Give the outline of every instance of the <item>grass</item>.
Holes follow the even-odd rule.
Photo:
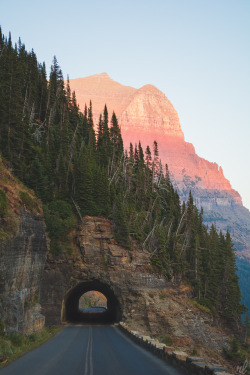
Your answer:
[[[40,212],[38,203],[37,199],[33,197],[25,191],[21,191],[21,189],[18,194],[23,203],[26,207],[27,209],[31,211],[34,210],[38,212]]]
[[[17,233],[19,228],[19,220],[18,216],[14,214],[10,209],[9,211],[5,217],[4,218],[2,221],[0,217],[0,239],[4,241],[8,240],[8,238],[9,238]]]
[[[26,353],[39,346],[51,338],[63,328],[61,327],[45,327],[41,332],[33,333],[27,336],[19,335],[21,334],[14,333],[9,336],[0,336],[0,369],[10,363],[14,361]]]
[[[198,303],[196,300],[192,300],[190,301],[193,306],[198,308],[200,310],[211,315],[212,315],[212,311],[207,307]]]
[[[172,346],[173,344],[172,337],[170,335],[166,335],[164,336],[160,336],[158,339],[158,340],[168,346]]]

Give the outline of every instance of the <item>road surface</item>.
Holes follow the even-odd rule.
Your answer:
[[[87,313],[103,313],[107,311],[107,309],[103,307],[90,307],[88,308],[84,308],[80,309],[82,312]]]
[[[40,347],[33,350],[9,365],[0,370],[0,375],[183,375],[182,372],[174,368],[137,345],[123,334],[117,327],[111,326],[67,326],[55,336]]]

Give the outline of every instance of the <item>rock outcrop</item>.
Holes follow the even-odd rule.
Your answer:
[[[41,298],[42,312],[45,316],[47,324],[60,324],[64,319],[68,296],[80,286],[89,284],[89,290],[95,285],[104,285],[114,294],[120,309],[119,320],[127,321],[134,327],[144,332],[159,336],[171,336],[174,345],[191,351],[196,348],[201,351],[203,355],[219,352],[226,343],[228,339],[226,332],[216,326],[211,316],[193,305],[189,297],[190,288],[186,286],[176,286],[169,282],[165,278],[154,273],[150,261],[150,254],[135,247],[130,250],[122,248],[115,243],[112,224],[109,220],[98,217],[85,217],[76,234],[75,241],[77,245],[72,256],[68,259],[63,257],[56,259],[49,256],[47,262],[43,278]],[[74,303],[77,309],[80,293],[68,308],[71,309]],[[109,306],[109,296],[107,292],[107,305]]]
[[[44,325],[45,318],[41,314],[40,295],[40,290],[41,278],[46,259],[47,251],[47,244],[45,226],[43,219],[40,202],[34,197],[33,193],[26,188],[19,182],[5,169],[0,159],[0,190],[5,193],[7,199],[8,211],[4,217],[0,217],[0,309],[0,319],[5,325],[7,332],[30,333],[34,331],[41,330]],[[26,199],[30,205],[34,205],[34,208],[27,208],[21,198]]]
[[[29,333],[41,329],[44,324],[44,318],[40,312],[40,286],[41,278],[46,258],[46,245],[45,226],[41,218],[34,214],[22,212],[21,214],[18,233],[11,240],[7,240],[4,244],[0,239],[0,257],[1,261],[0,268],[0,301],[1,319],[5,324],[8,331],[17,331],[23,333]]]
[[[191,189],[198,208],[203,207],[206,224],[216,223],[217,229],[230,229],[235,243],[242,256],[250,258],[250,212],[242,206],[242,202],[239,193],[232,189],[230,182],[225,178],[221,167],[198,156],[192,144],[185,141],[177,113],[173,106],[163,93],[151,84],[138,89],[122,85],[112,80],[106,73],[102,73],[88,77],[70,80],[71,89],[75,91],[81,110],[92,101],[95,125],[98,123],[99,115],[103,110],[106,103],[110,114],[115,111],[120,124],[125,147],[128,148],[130,142],[136,143],[140,141],[143,147],[152,146],[154,139],[158,144],[160,156],[163,164],[167,163],[170,171],[172,181],[182,200],[186,201]]]

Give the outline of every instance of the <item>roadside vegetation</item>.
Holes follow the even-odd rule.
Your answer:
[[[236,370],[235,374],[242,374],[249,375],[250,373],[250,361],[249,363],[250,355],[250,347],[249,342],[243,342],[245,343],[239,342],[239,340],[234,336],[232,336],[229,347],[228,348],[224,348],[223,353],[225,357],[229,360]]]
[[[39,346],[51,338],[57,333],[61,330],[61,327],[45,327],[41,332],[33,333],[29,335],[22,335],[17,333],[13,333],[9,335],[4,335],[4,327],[3,323],[0,323],[0,368],[1,368],[15,360],[31,350]]]

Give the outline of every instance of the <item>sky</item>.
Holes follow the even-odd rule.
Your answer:
[[[29,51],[33,48],[40,62],[45,61],[48,72],[55,54],[65,77],[76,78],[106,72],[113,79],[123,84],[137,88],[147,84],[153,84],[165,94],[177,110],[186,141],[193,143],[198,155],[212,162],[217,162],[223,169],[225,177],[230,181],[233,188],[239,192],[246,207],[250,210],[250,0],[84,0],[42,0],[0,0],[0,24],[5,35],[11,32],[13,42],[20,38]]]

